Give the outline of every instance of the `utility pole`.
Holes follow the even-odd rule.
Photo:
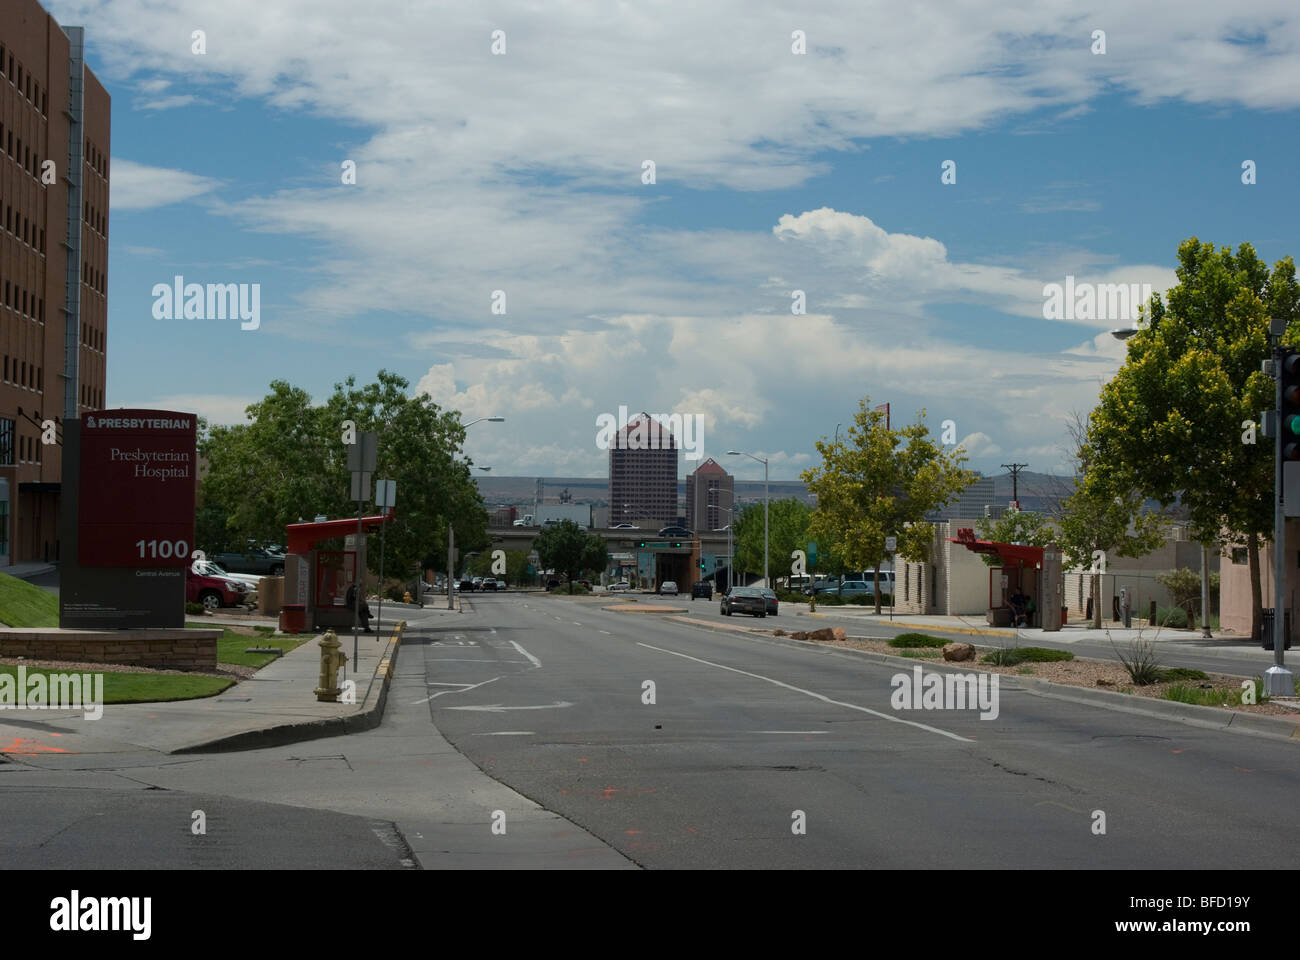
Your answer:
[[[1003,468],[1010,470],[1013,482],[1013,501],[1019,510],[1018,487],[1018,475],[1020,470],[1028,466],[1027,464],[1012,463],[1014,464],[1001,464]]]

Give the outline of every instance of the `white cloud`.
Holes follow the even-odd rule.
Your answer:
[[[150,209],[191,200],[209,193],[219,185],[217,180],[177,170],[150,166],[115,157],[112,162],[112,176],[110,182],[110,205],[114,211]]]

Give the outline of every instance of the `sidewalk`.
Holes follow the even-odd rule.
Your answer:
[[[1017,641],[1021,645],[1093,643],[1113,644],[1126,651],[1130,643],[1139,639],[1157,644],[1188,648],[1204,655],[1229,654],[1263,662],[1273,662],[1273,653],[1243,637],[1217,630],[1211,639],[1202,638],[1199,630],[1181,630],[1155,627],[1133,620],[1130,629],[1103,620],[1102,629],[1093,629],[1090,623],[1076,622],[1065,625],[1060,631],[1046,631],[1040,628],[992,628],[979,616],[937,616],[894,613],[892,621],[886,608],[878,616],[870,609],[824,606],[814,613],[802,609],[794,610],[796,616],[822,619],[860,622],[915,629],[919,632],[942,632],[972,636],[994,637]],[[1287,651],[1288,661],[1296,655],[1296,651]]]
[[[99,752],[106,743],[131,744],[168,753],[203,752],[264,747],[368,729],[380,723],[392,665],[398,646],[391,621],[381,634],[360,634],[357,660],[354,664],[351,634],[338,636],[348,660],[344,679],[355,681],[355,704],[318,702],[313,692],[319,681],[320,648],[315,637],[215,697],[173,702],[105,705],[99,720],[86,719],[81,711],[17,710],[0,713],[0,730],[7,727],[46,749]],[[263,639],[249,637],[250,645],[275,645],[274,636]],[[112,665],[105,664],[104,672],[112,672]],[[41,736],[42,729],[58,730]]]
[[[19,579],[28,579],[55,570],[55,565],[49,563],[35,562],[27,562],[4,567],[0,567],[0,572]]]

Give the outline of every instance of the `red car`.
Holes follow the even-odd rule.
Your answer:
[[[219,577],[197,574],[191,568],[187,568],[186,591],[186,601],[200,603],[211,613],[223,607],[233,607],[243,603],[247,589],[241,582]]]

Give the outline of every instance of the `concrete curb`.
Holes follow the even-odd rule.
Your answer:
[[[1300,742],[1300,716],[1293,718],[1254,714],[1057,683],[1038,677],[1001,674],[1000,687],[1013,690],[1019,689],[1036,696],[1065,700],[1116,711],[1156,717],[1197,726],[1291,742]],[[978,668],[966,664],[905,657],[845,647],[832,647],[818,641],[801,641],[789,636],[776,637],[764,630],[717,625],[681,617],[667,618],[701,629],[732,634],[743,633],[820,649],[854,654],[881,664],[912,667],[919,665],[933,669],[963,672]]]
[[[1013,638],[1017,635],[1013,632],[997,629],[963,628],[929,624],[915,624],[915,632],[935,631],[968,635],[981,635]],[[796,611],[795,616],[806,616],[824,618],[834,618],[835,615],[812,612]],[[909,626],[905,621],[896,620],[890,625]],[[840,617],[838,619],[852,619],[865,620],[865,617],[853,616],[848,618]],[[887,619],[884,623],[892,623]]]
[[[180,747],[167,752],[171,754],[230,752],[256,749],[361,732],[375,728],[381,723],[395,661],[406,625],[405,621],[398,621],[387,649],[377,665],[359,709],[352,716],[274,724],[259,730],[248,731]]]

